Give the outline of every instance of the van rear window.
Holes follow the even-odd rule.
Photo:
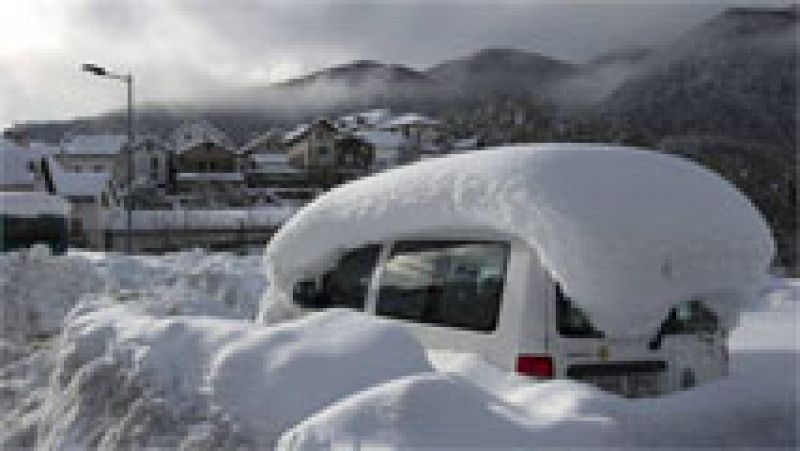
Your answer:
[[[560,284],[556,283],[556,318],[557,330],[561,336],[573,338],[601,338],[605,335],[595,328],[584,312],[577,307],[570,297],[565,294]]]
[[[509,247],[507,243],[495,242],[457,242],[416,241],[397,243],[386,263],[381,279],[377,302],[377,314],[389,317],[478,331],[489,332],[496,329],[505,278]]]
[[[341,307],[364,310],[368,288],[380,251],[380,245],[372,244],[347,252],[334,268],[322,275],[320,287],[316,281],[308,280],[299,281],[294,287],[294,301],[298,304],[308,308],[320,309],[325,308]]]
[[[662,334],[667,335],[690,334],[700,332],[716,332],[719,328],[719,321],[717,315],[707,307],[700,300],[688,300],[680,303],[671,309],[667,318],[662,325]]]

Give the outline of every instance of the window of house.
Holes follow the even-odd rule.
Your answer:
[[[209,171],[211,172],[215,171],[217,167],[216,162],[212,161],[211,160],[208,164]]]
[[[496,329],[505,278],[509,247],[507,243],[495,242],[448,242],[417,241],[397,243],[386,263],[381,279],[377,303],[377,313],[384,316],[479,331],[489,332]]]
[[[152,158],[151,156],[150,167],[152,172],[157,172],[158,170],[159,164],[158,157],[154,156]]]
[[[93,168],[93,172],[98,173],[100,173],[104,171],[104,167],[101,165],[94,165]]]
[[[326,146],[320,146],[318,147],[317,148],[317,152],[320,157],[322,157],[327,156],[329,152],[329,148]]]
[[[321,279],[321,288],[317,288],[317,281],[306,280],[298,282],[294,288],[294,294],[295,302],[305,307],[316,308],[346,307],[363,311],[368,289],[380,250],[380,245],[372,244],[351,251],[345,254],[334,268],[324,274]]]
[[[81,173],[82,171],[82,167],[79,165],[75,165],[74,168],[74,172],[77,173]]]
[[[198,164],[198,168],[199,172],[206,172],[207,168],[207,162],[203,161],[199,161]]]

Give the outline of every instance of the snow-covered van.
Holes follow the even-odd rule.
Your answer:
[[[69,211],[69,204],[63,199],[57,196],[41,192],[0,192],[0,253],[29,247],[35,244],[45,244],[55,253],[61,253],[66,250],[68,237],[67,226],[67,219]]]
[[[260,315],[263,322],[282,320],[310,310],[337,307],[351,308],[403,322],[427,348],[473,352],[501,368],[538,378],[570,378],[585,381],[626,396],[650,396],[688,387],[724,375],[728,369],[726,335],[735,324],[738,309],[754,297],[775,251],[771,234],[762,216],[738,190],[716,175],[684,159],[646,150],[591,144],[540,144],[502,147],[421,162],[355,181],[330,191],[292,217],[267,246],[265,262],[271,286],[265,296]]]

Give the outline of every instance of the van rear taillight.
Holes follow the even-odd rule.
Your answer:
[[[554,375],[554,367],[552,357],[543,355],[520,355],[517,357],[516,368],[517,373],[528,376],[533,376],[543,378],[552,378]]]

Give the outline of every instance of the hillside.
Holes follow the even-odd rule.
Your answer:
[[[463,58],[448,61],[435,66],[426,71],[427,75],[445,85],[453,86],[460,95],[485,97],[500,94],[527,95],[544,94],[553,84],[562,79],[573,75],[577,70],[576,66],[553,58],[530,52],[511,49],[486,49]]]

